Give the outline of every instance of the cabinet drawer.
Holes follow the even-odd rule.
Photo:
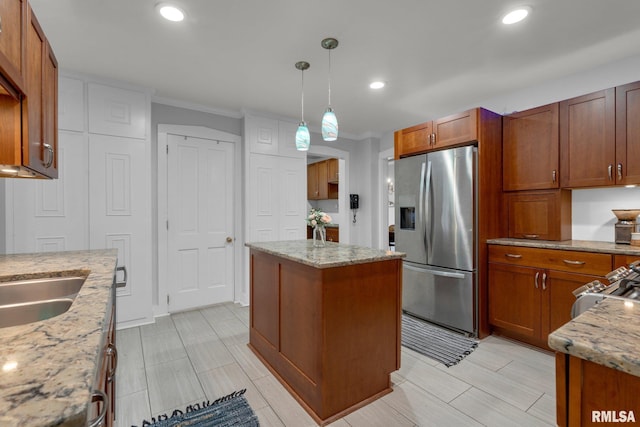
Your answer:
[[[489,248],[489,261],[492,262],[535,267],[561,271],[565,271],[602,276],[611,271],[612,267],[612,256],[608,254],[548,249],[544,249],[514,246],[501,246],[491,245]]]

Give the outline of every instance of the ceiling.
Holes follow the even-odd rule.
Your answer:
[[[306,60],[312,65],[304,74],[305,118],[313,132],[318,132],[322,114],[327,105],[327,93],[329,52],[321,47],[322,38],[336,37],[340,45],[331,52],[331,99],[339,121],[341,135],[357,139],[410,126],[426,120],[481,105],[481,101],[617,60],[640,54],[640,1],[630,0],[467,0],[321,0],[174,0],[187,14],[185,21],[177,23],[161,20],[155,8],[157,0],[29,0],[52,45],[61,69],[153,88],[154,96],[198,105],[239,118],[243,111],[260,112],[297,121],[300,117],[301,72],[293,66],[297,61]],[[524,3],[533,9],[528,19],[507,27],[499,22],[505,12]],[[373,79],[383,79],[388,85],[377,92],[367,87]]]

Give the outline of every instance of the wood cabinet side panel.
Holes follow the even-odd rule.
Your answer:
[[[398,276],[400,260],[385,261],[334,268],[324,270],[323,301],[323,335],[326,340],[323,349],[323,370],[326,387],[323,391],[323,406],[329,414],[336,413],[384,390],[389,387],[389,374],[397,369],[398,362],[397,358],[399,341],[398,333],[401,316],[399,295],[402,280]]]
[[[278,258],[269,255],[258,251],[251,251],[250,256],[250,304],[250,323],[252,332],[257,333],[276,350],[280,348],[279,314],[280,310],[280,302],[279,298],[280,288],[280,278]]]
[[[556,376],[555,380],[556,388],[556,420],[558,427],[567,427],[567,421],[568,387],[567,389],[568,381],[568,355],[562,353],[556,352],[555,359],[555,372]]]

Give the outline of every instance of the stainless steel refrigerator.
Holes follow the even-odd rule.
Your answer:
[[[396,250],[408,254],[404,260],[403,281],[403,310],[411,315],[472,335],[477,335],[477,280],[476,276],[477,240],[475,223],[476,213],[476,165],[477,151],[475,146],[466,146],[395,160],[396,221],[395,228]]]

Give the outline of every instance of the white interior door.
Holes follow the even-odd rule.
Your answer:
[[[168,135],[168,311],[173,312],[233,300],[234,294],[233,231],[233,153],[233,143],[184,136]]]
[[[117,319],[119,325],[150,322],[152,318],[151,241],[151,200],[149,176],[149,155],[147,149],[148,143],[144,140],[103,135],[89,134],[89,218],[90,226],[89,241],[90,249],[116,248],[118,252],[118,266],[124,266],[128,273],[127,286],[117,289]]]

